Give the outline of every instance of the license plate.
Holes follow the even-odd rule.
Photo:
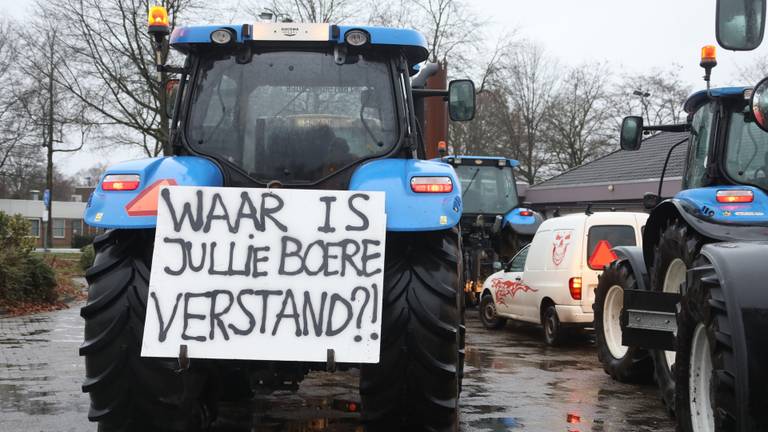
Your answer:
[[[187,356],[195,358],[326,362],[329,349],[333,349],[336,362],[375,363],[379,361],[386,224],[384,192],[227,188],[171,186],[162,189],[159,195],[157,224],[142,349],[142,357],[177,357],[183,344],[187,346]]]

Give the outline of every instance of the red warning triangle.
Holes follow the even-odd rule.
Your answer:
[[[611,250],[612,248],[611,244],[606,240],[600,240],[588,260],[589,267],[593,269],[603,269],[607,265],[618,258],[615,253]]]
[[[130,216],[156,216],[160,189],[164,186],[170,186],[178,184],[174,179],[162,179],[150,185],[146,188],[125,206],[126,213]]]

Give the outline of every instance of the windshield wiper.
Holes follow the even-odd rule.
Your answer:
[[[479,173],[479,169],[481,168],[477,168],[475,172],[467,185],[467,186],[463,193],[462,194],[462,201],[467,192],[468,192],[476,177]]]

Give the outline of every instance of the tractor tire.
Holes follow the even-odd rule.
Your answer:
[[[676,410],[678,431],[685,432],[718,431],[723,432],[737,430],[737,398],[735,392],[736,372],[730,321],[726,307],[726,299],[717,274],[712,266],[705,257],[699,257],[696,262],[694,278],[687,286],[688,290],[681,303],[676,341],[678,349],[678,360],[675,373],[677,379]]]
[[[654,248],[654,257],[652,265],[649,270],[652,290],[681,293],[681,287],[685,282],[686,271],[692,268],[701,248],[705,242],[704,238],[683,221],[678,219],[671,219],[666,227],[662,231],[658,241]],[[660,392],[660,396],[670,414],[674,416],[675,402],[675,378],[674,367],[675,351],[651,350],[651,355],[654,365],[654,376]]]
[[[507,319],[498,316],[497,313],[495,304],[492,295],[487,294],[482,297],[479,308],[480,321],[486,329],[493,330],[498,330],[505,326]]]
[[[91,421],[98,422],[98,431],[194,431],[204,429],[212,420],[210,404],[202,401],[206,380],[206,372],[193,366],[183,374],[175,373],[179,363],[174,359],[144,358],[140,357],[154,238],[154,230],[112,230],[98,237],[94,240],[95,256],[94,265],[85,273],[88,284],[88,300],[81,310],[81,315],[85,320],[85,337],[79,353],[85,357],[86,380],[81,388],[90,395],[91,404],[88,416]]]
[[[362,404],[362,417],[368,430],[424,430],[447,431],[456,430],[458,423],[458,404],[463,366],[462,344],[464,333],[462,326],[462,313],[463,293],[460,287],[461,253],[457,229],[417,234],[388,233],[386,244],[381,352],[379,364],[362,364],[360,378],[360,389]]]
[[[637,283],[629,265],[616,260],[609,264],[599,278],[599,282],[595,292],[593,307],[594,315],[594,324],[598,358],[605,372],[617,381],[625,383],[649,383],[653,378],[653,364],[649,351],[636,347],[621,346],[621,337],[620,314],[623,307],[623,291],[631,289],[637,289]]]

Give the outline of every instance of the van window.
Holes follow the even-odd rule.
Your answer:
[[[544,270],[545,263],[551,252],[551,247],[552,231],[543,231],[539,230],[535,235],[530,247],[528,254],[533,259],[526,260],[525,269],[527,271],[531,270],[535,271]]]
[[[508,265],[507,272],[523,272],[525,266],[526,260],[530,246],[526,246],[510,261]]]
[[[617,246],[636,246],[636,240],[635,231],[632,226],[626,225],[597,225],[590,227],[588,235],[587,261],[590,268],[594,270],[602,270],[604,266],[611,262],[616,257],[610,249]],[[597,249],[600,244],[600,250]]]

